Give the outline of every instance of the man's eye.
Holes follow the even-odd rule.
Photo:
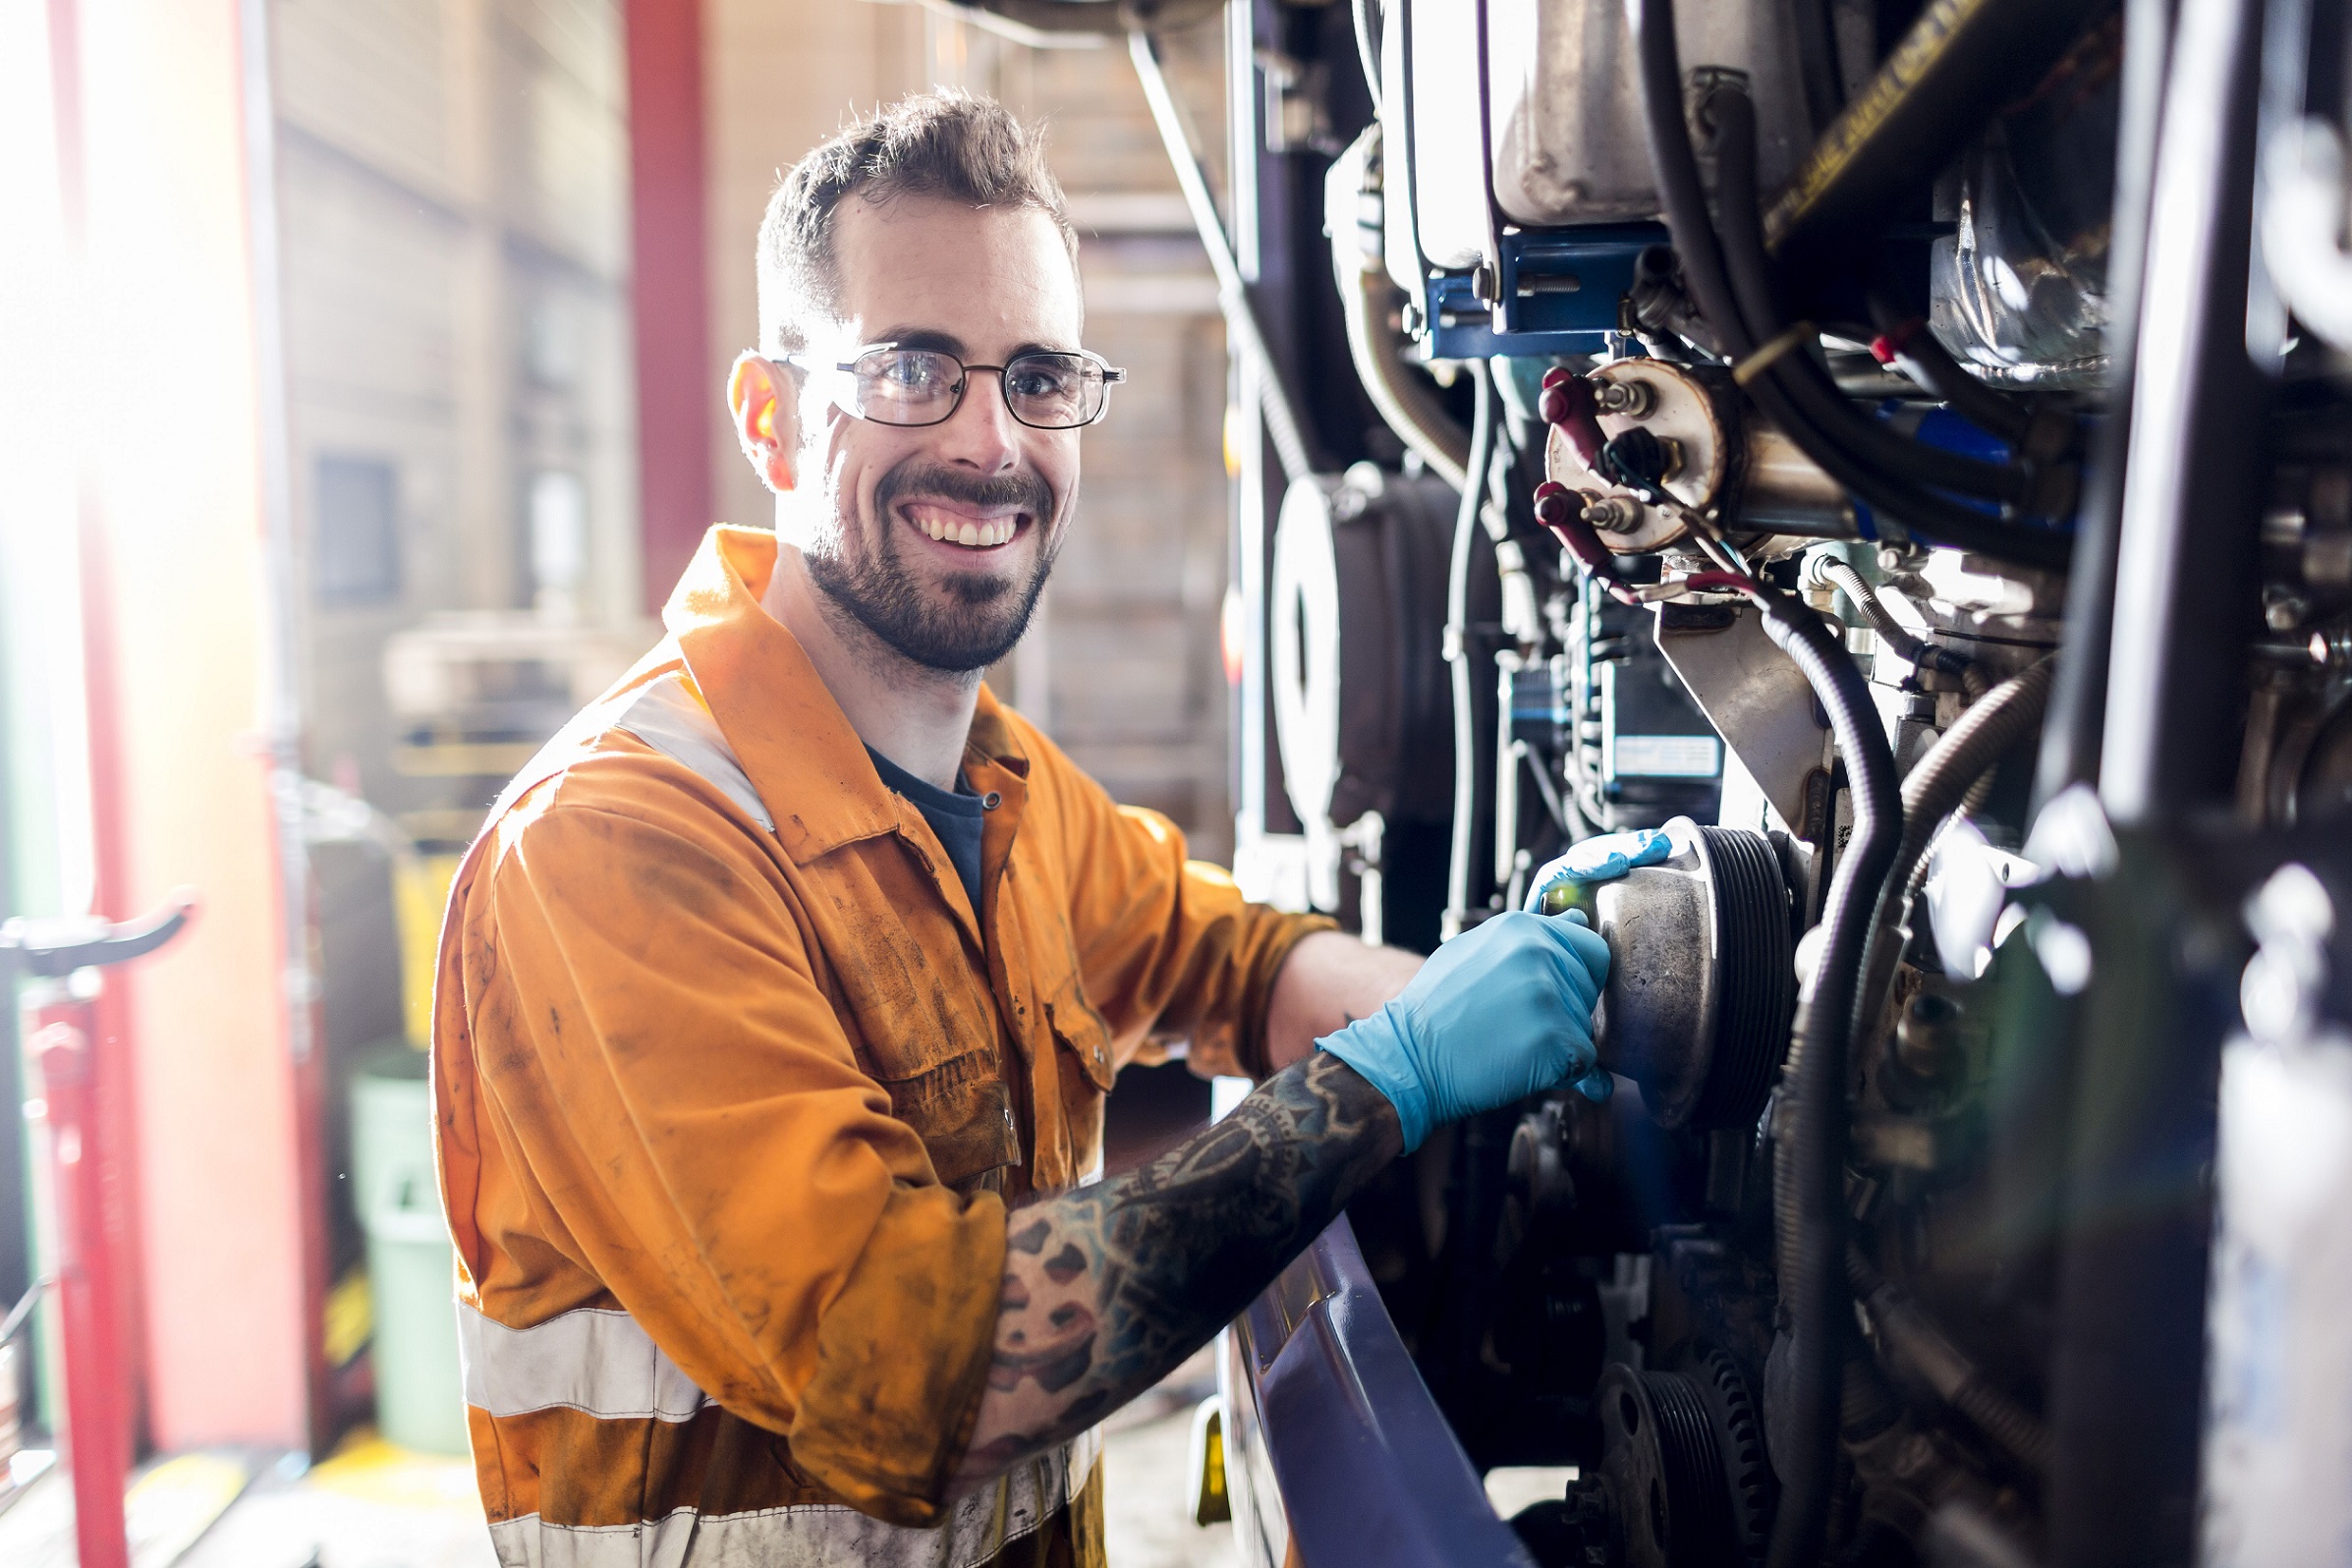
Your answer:
[[[1034,398],[1052,398],[1067,397],[1075,390],[1076,374],[1068,368],[1051,364],[1025,364],[1016,367],[1011,377],[1011,390],[1015,396]]]
[[[882,357],[869,372],[871,378],[899,394],[924,394],[937,391],[952,379],[934,357],[923,354],[905,354]]]

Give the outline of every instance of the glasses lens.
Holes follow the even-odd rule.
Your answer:
[[[1012,413],[1026,423],[1041,428],[1067,428],[1091,423],[1102,411],[1106,384],[1100,367],[1078,354],[1038,353],[1016,357],[1004,371],[1005,396]]]
[[[849,411],[860,418],[886,423],[920,425],[944,420],[955,407],[963,375],[961,364],[952,356],[940,352],[909,349],[884,349],[866,354],[857,361],[852,373],[856,406]]]

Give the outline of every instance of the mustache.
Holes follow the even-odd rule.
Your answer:
[[[909,459],[890,469],[876,484],[875,503],[877,511],[886,514],[898,501],[914,496],[928,496],[988,509],[1013,508],[1028,512],[1039,525],[1051,520],[1056,497],[1041,476],[1030,469],[984,476],[961,470]]]

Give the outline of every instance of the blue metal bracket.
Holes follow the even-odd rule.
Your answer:
[[[1306,1563],[1362,1565],[1366,1568],[1535,1568],[1531,1554],[1489,1504],[1480,1477],[1435,1404],[1386,1313],[1343,1215],[1232,1324],[1224,1372],[1227,1470],[1243,1562],[1284,1561],[1286,1541]]]
[[[1620,303],[1633,286],[1636,259],[1645,249],[1670,243],[1663,226],[1648,223],[1547,231],[1506,231],[1500,241],[1499,311],[1478,298],[1469,272],[1437,272],[1428,277],[1426,296],[1426,353],[1433,359],[1469,359],[1504,355],[1529,357],[1601,353],[1620,326]]]

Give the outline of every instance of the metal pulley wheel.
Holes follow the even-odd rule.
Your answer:
[[[1601,1064],[1638,1082],[1651,1114],[1662,1125],[1702,1130],[1752,1125],[1763,1106],[1772,1074],[1786,1053],[1796,999],[1790,894],[1778,855],[1764,834],[1674,818],[1664,826],[1674,849],[1666,863],[1577,889],[1572,897],[1546,898],[1544,910],[1583,907],[1615,957],[1596,1023]]]
[[[1433,478],[1401,476],[1361,465],[1341,476],[1313,476],[1294,482],[1285,496],[1274,534],[1268,597],[1270,701],[1286,795],[1309,838],[1310,897],[1321,909],[1338,907],[1339,832],[1372,812],[1391,821],[1443,820],[1451,807],[1451,703],[1442,659],[1445,567],[1455,504],[1452,490]]]

